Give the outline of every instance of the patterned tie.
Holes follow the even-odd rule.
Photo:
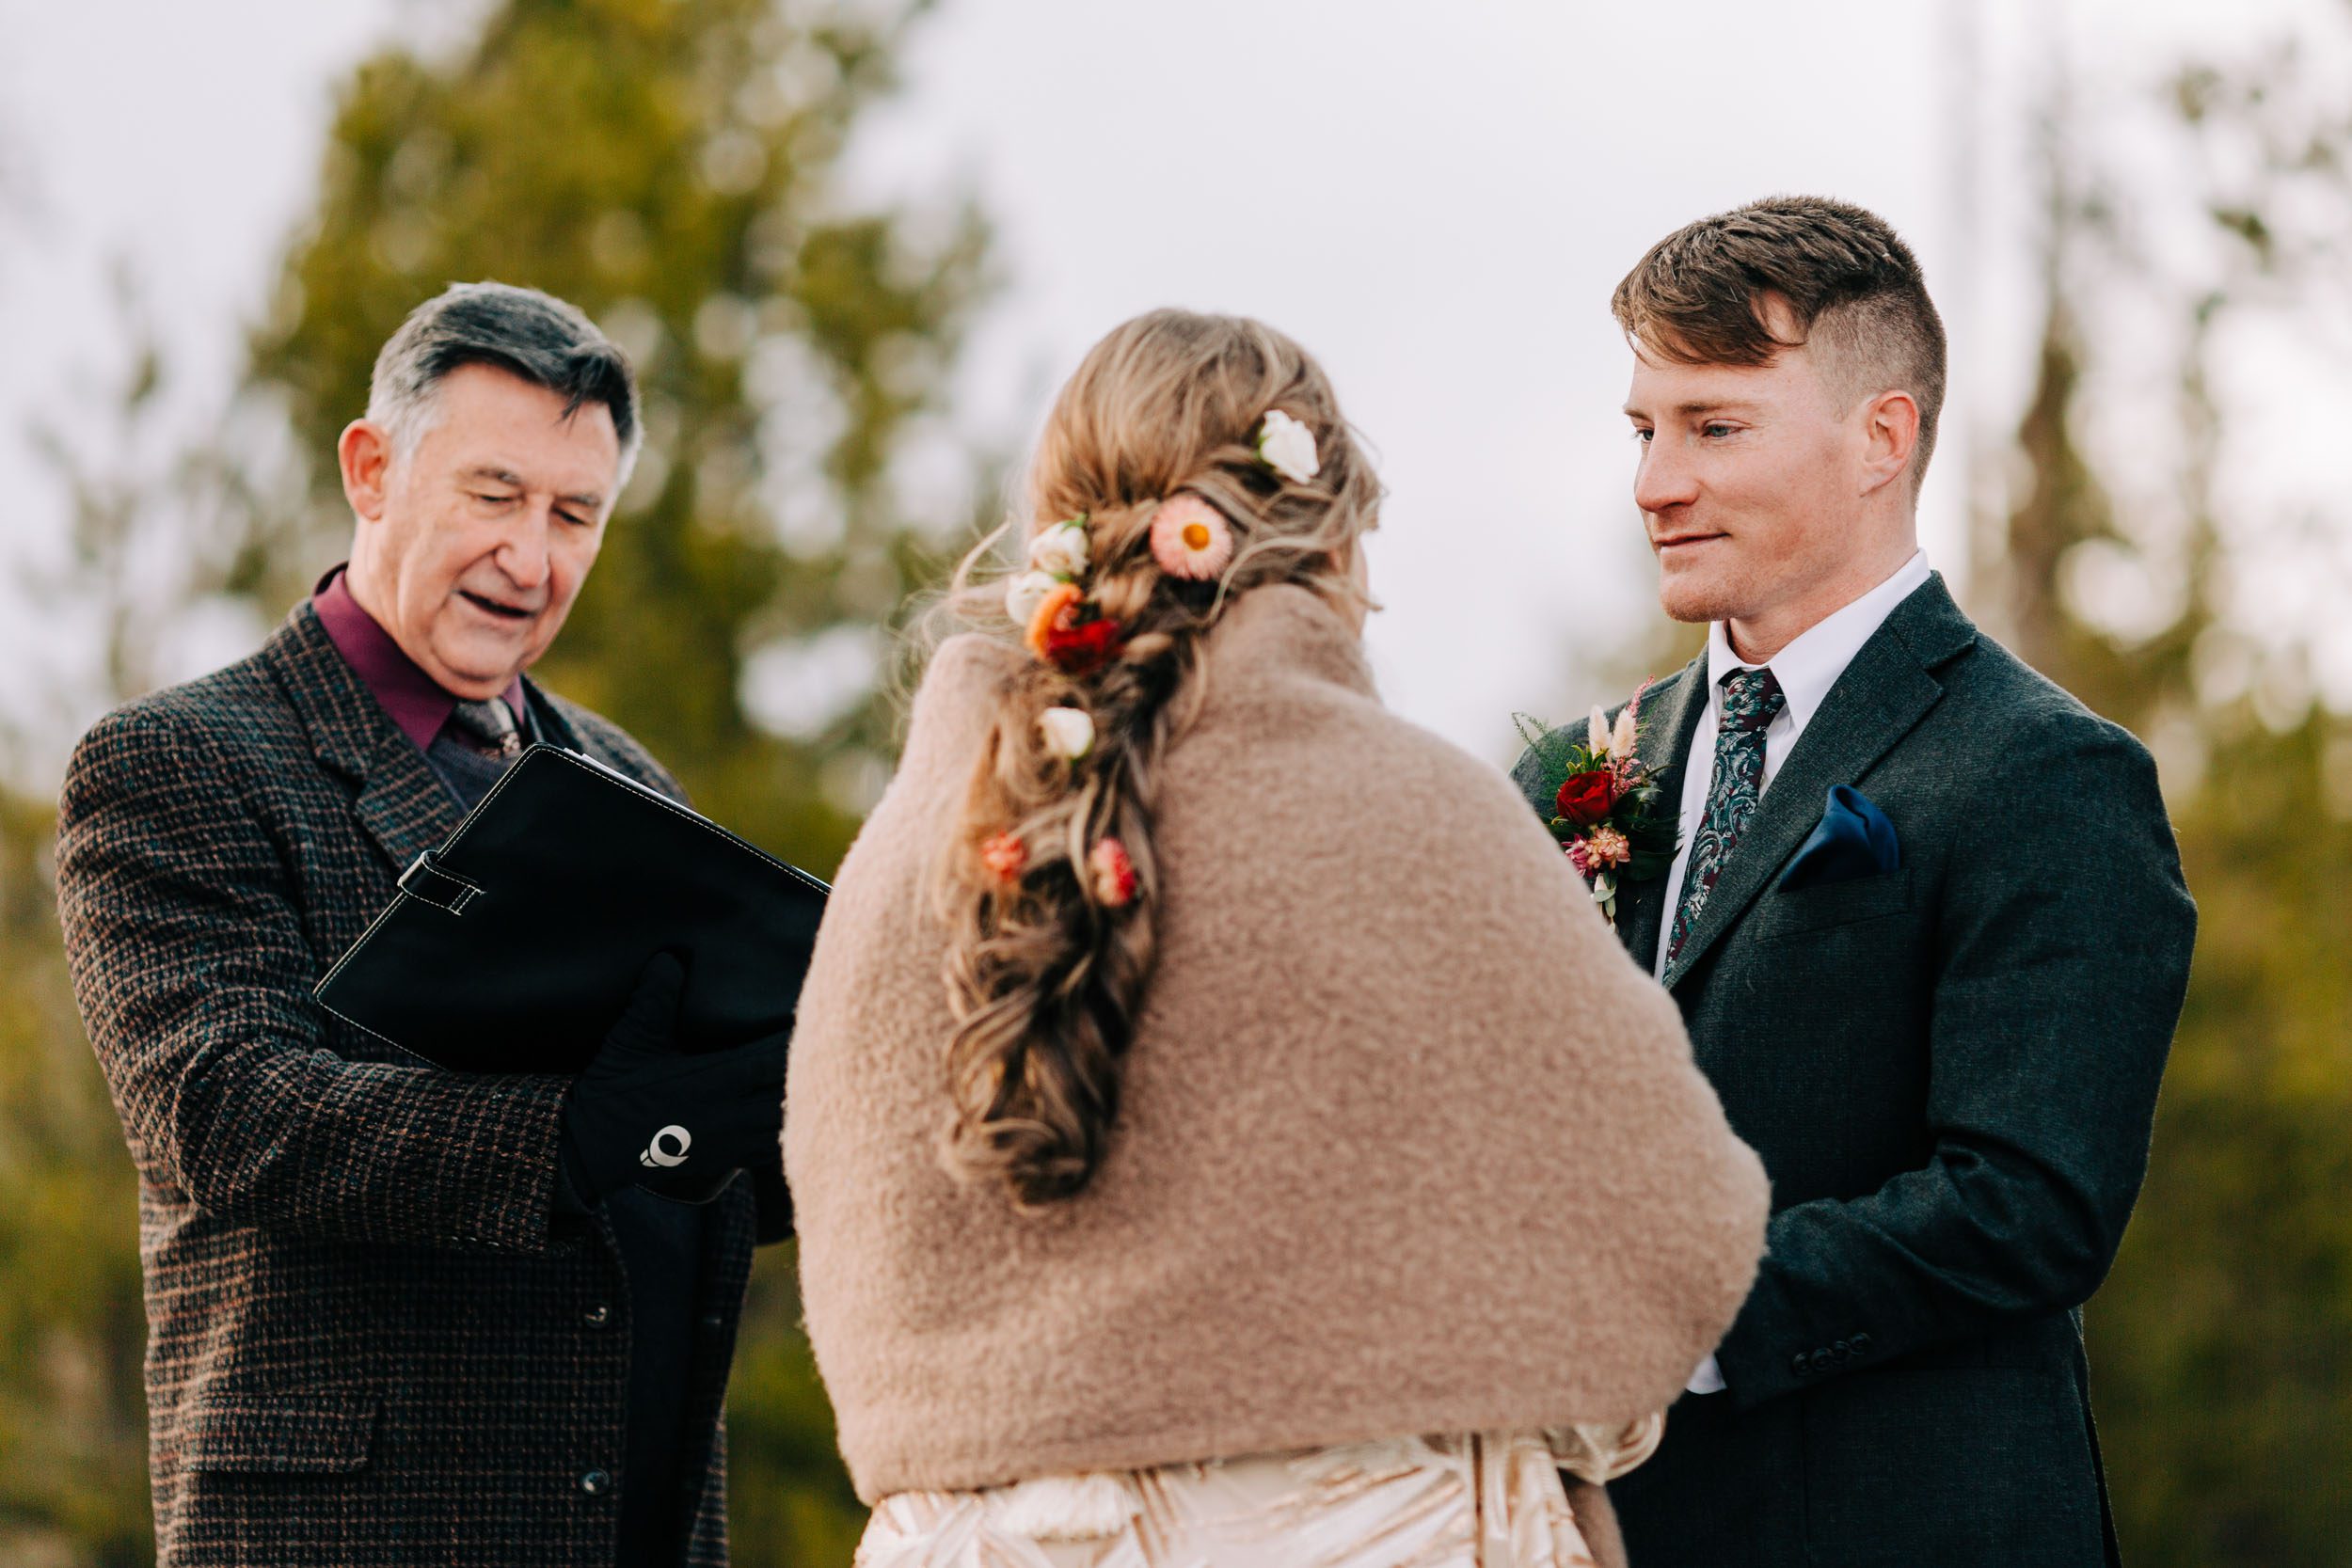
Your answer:
[[[451,715],[451,723],[484,754],[510,759],[522,750],[522,737],[515,715],[502,697],[486,701],[460,702]]]
[[[1766,729],[1786,706],[1786,697],[1769,668],[1737,670],[1725,675],[1712,774],[1704,818],[1691,850],[1668,949],[1668,963],[1677,958],[1760,798],[1766,746]]]

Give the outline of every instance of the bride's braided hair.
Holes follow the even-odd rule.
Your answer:
[[[1020,1208],[1040,1208],[1081,1192],[1102,1164],[1119,1108],[1121,1066],[1155,961],[1161,878],[1152,839],[1161,757],[1199,707],[1202,637],[1238,596],[1269,583],[1297,583],[1343,603],[1363,601],[1354,566],[1359,537],[1375,524],[1380,487],[1321,370],[1292,340],[1254,321],[1163,309],[1123,324],[1094,347],[1056,401],[1029,473],[1027,508],[962,563],[949,610],[1006,636],[1005,579],[976,586],[975,568],[1008,530],[1021,542],[1064,520],[1084,517],[1088,549],[1079,618],[1114,623],[1116,656],[1090,671],[1086,659],[1026,658],[1001,703],[937,883],[951,939],[944,974],[956,1023],[945,1054],[952,1109],[942,1144],[946,1165],[964,1180],[1001,1182]],[[1162,570],[1151,542],[1154,510],[1181,493],[1207,501],[1229,524],[1234,553],[1216,579],[1192,581]],[[1261,457],[1257,442],[1270,409],[1298,421],[1314,439],[1319,467],[1311,481],[1286,478]],[[1093,749],[1074,761],[1051,741],[1040,719],[1052,707],[1076,708],[1092,720]]]

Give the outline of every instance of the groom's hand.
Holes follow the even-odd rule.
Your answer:
[[[707,1192],[720,1172],[775,1165],[781,1127],[786,1035],[778,1034],[731,1050],[699,1053],[677,1052],[674,1038],[685,974],[678,958],[663,952],[648,962],[628,1006],[568,1094],[564,1116],[568,1171],[582,1198],[596,1199],[634,1182],[660,1191],[678,1182]]]

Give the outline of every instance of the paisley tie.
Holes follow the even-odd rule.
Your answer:
[[[522,750],[522,736],[514,712],[501,697],[486,701],[460,702],[452,713],[451,721],[478,750],[488,755],[511,758]]]
[[[1692,843],[1668,948],[1669,964],[1680,954],[1762,793],[1767,727],[1785,709],[1786,697],[1769,668],[1736,670],[1725,675],[1712,773],[1704,818]]]

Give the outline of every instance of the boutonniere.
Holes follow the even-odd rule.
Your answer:
[[[1584,879],[1613,930],[1616,923],[1616,899],[1621,886],[1662,877],[1673,863],[1679,838],[1678,814],[1662,808],[1656,769],[1640,758],[1641,705],[1646,681],[1612,725],[1601,708],[1594,708],[1583,745],[1563,741],[1551,728],[1524,715],[1514,715],[1521,736],[1541,764],[1543,786],[1553,801],[1548,825],[1579,875]]]

